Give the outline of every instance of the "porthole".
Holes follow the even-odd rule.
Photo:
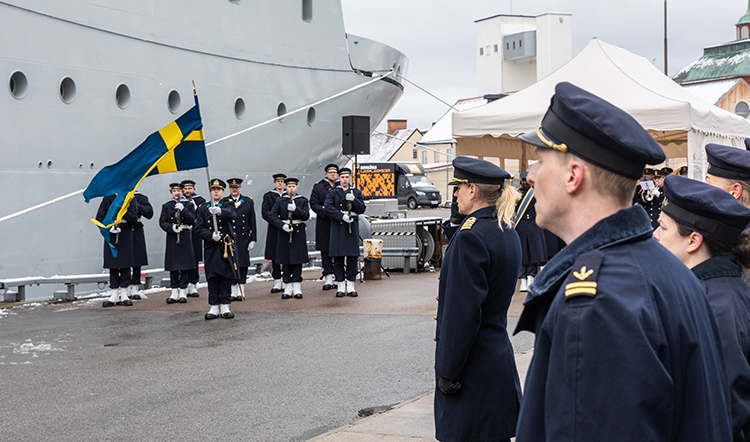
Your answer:
[[[122,109],[127,108],[130,102],[131,96],[128,86],[124,84],[121,84],[117,87],[115,96],[116,104]]]
[[[314,124],[316,117],[316,113],[315,108],[311,107],[308,109],[307,116],[307,123],[310,127]]]
[[[241,0],[229,0],[229,3],[239,5]]]
[[[76,94],[76,85],[73,79],[69,77],[65,77],[60,83],[60,89],[59,91],[61,100],[68,105],[74,101]]]
[[[176,90],[171,90],[168,96],[168,108],[173,114],[178,112],[180,108],[181,104],[181,100],[180,95]]]
[[[83,168],[83,164],[81,163],[79,163],[79,169],[82,169]]]
[[[736,104],[735,109],[735,113],[739,116],[746,118],[750,115],[750,107],[747,103],[743,101],[740,101]]]
[[[14,98],[19,99],[23,98],[26,94],[28,86],[27,78],[23,72],[19,71],[15,71],[10,77],[9,82],[9,86],[10,92]]]
[[[235,101],[234,108],[234,112],[237,119],[242,119],[244,115],[246,110],[246,106],[244,100],[240,97],[238,97]]]
[[[42,169],[41,168],[43,167],[43,163],[44,162],[40,161],[38,163],[38,168]]]
[[[313,19],[313,1],[311,0],[302,0],[302,17],[303,21],[310,23]]]
[[[50,169],[52,168],[53,163],[51,159],[49,160],[48,160],[47,164],[47,168]]]
[[[287,109],[285,104],[282,102],[281,104],[280,102],[277,108],[277,116],[280,117],[286,114],[287,113]],[[284,118],[283,118],[278,121],[283,122],[284,120]]]
[[[94,162],[90,162],[90,169],[94,169],[95,165]]]

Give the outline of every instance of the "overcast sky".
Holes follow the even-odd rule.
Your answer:
[[[622,47],[651,61],[662,71],[664,66],[664,0],[494,0],[342,0],[346,32],[386,43],[404,53],[411,60],[406,78],[452,104],[458,99],[476,96],[476,63],[475,20],[502,14],[527,15],[535,16],[550,12],[572,13],[573,52],[574,56],[594,37],[614,45]],[[748,0],[669,0],[668,5],[668,68],[670,77],[702,56],[704,47],[735,40],[735,24],[748,8]],[[427,129],[446,112],[446,106],[405,82],[405,93],[387,118],[394,119],[407,119],[409,128]]]

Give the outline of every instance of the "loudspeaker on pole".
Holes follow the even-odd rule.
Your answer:
[[[370,154],[370,116],[361,116],[351,115],[342,117],[342,153],[345,155],[366,155]]]

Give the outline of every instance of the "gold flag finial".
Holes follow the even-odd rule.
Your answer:
[[[196,89],[194,80],[192,80],[193,89],[194,91],[194,95],[198,96],[197,95],[197,91]]]

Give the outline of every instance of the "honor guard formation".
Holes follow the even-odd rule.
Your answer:
[[[666,168],[663,148],[634,118],[610,103],[570,83],[559,83],[539,128],[518,138],[535,148],[537,161],[520,176],[520,190],[511,187],[512,175],[491,162],[463,156],[453,159],[453,198],[450,217],[442,224],[447,244],[439,277],[435,339],[435,435],[439,441],[615,441],[750,441],[750,150],[714,144],[705,145],[708,163],[705,182],[688,178],[688,167]],[[204,319],[233,318],[230,303],[243,300],[251,252],[258,239],[254,200],[242,193],[243,178],[211,179],[209,201],[196,194],[194,180],[170,184],[171,198],[163,204],[158,224],[166,234],[165,270],[169,270],[171,293],[166,303],[185,303],[197,294],[199,261],[204,263],[210,309]],[[302,299],[302,265],[309,261],[306,229],[313,210],[316,219],[315,248],[321,252],[323,291],[335,290],[335,298],[358,297],[355,287],[359,253],[359,219],[366,209],[362,192],[352,186],[352,170],[331,164],[324,167],[325,177],[313,185],[309,200],[299,192],[300,180],[282,173],[272,174],[273,188],[264,194],[260,214],[268,224],[264,254],[271,267],[274,292],[284,299]],[[141,219],[151,219],[154,211],[146,196],[136,193],[121,221],[108,231],[117,253],[104,243],[104,267],[110,270],[110,295],[102,306],[129,305],[138,297],[141,267],[148,264]],[[528,295],[514,333],[527,330],[535,335],[534,353],[522,391],[508,332],[508,309],[517,287]],[[102,222],[116,195],[103,198],[96,219]]]

